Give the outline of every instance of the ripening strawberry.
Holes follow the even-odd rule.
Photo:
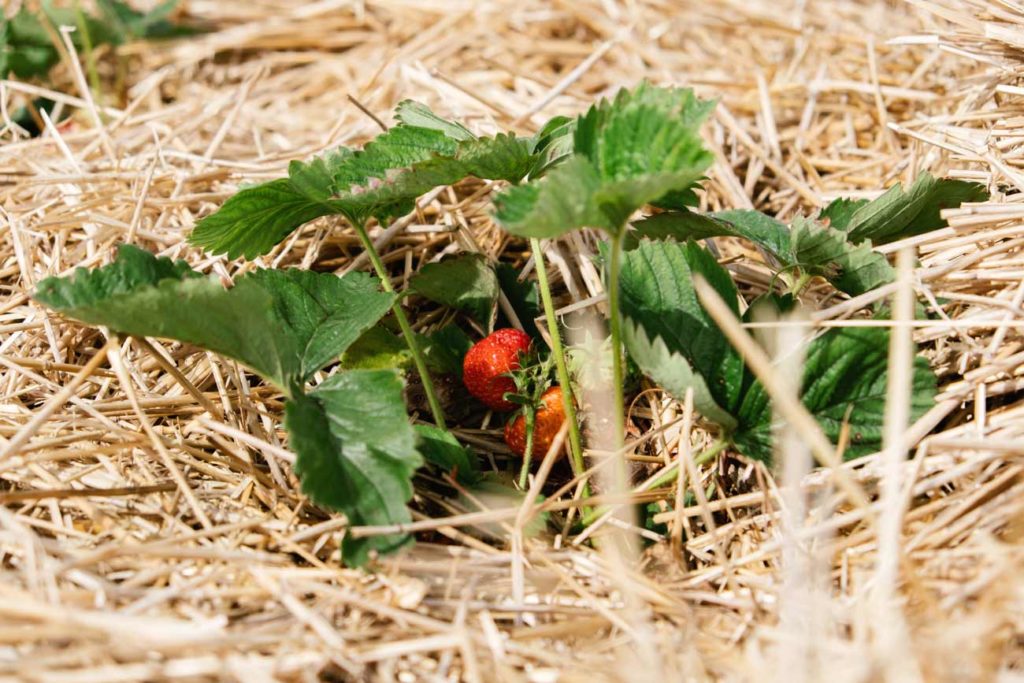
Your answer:
[[[530,345],[530,337],[522,331],[510,328],[497,330],[473,346],[465,356],[463,367],[463,381],[470,394],[495,411],[504,412],[513,410],[516,405],[503,399],[504,393],[516,391],[515,381],[505,374],[520,368],[520,355],[526,353]]]
[[[541,398],[541,404],[537,409],[534,422],[534,430],[532,454],[537,457],[543,457],[547,452],[566,419],[564,407],[562,390],[560,386],[555,386],[546,390]],[[520,457],[524,456],[526,448],[526,425],[524,415],[519,415],[507,423],[504,432],[504,440],[511,450]]]

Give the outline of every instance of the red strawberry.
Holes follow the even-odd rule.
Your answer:
[[[502,398],[506,392],[514,392],[516,388],[513,379],[505,374],[520,368],[520,354],[525,354],[530,345],[530,337],[522,331],[508,328],[497,330],[473,346],[465,356],[463,368],[463,382],[470,393],[493,410],[501,412],[512,411],[516,405]]]
[[[534,422],[534,438],[532,452],[534,457],[543,457],[547,452],[566,419],[564,407],[562,390],[560,386],[553,386],[545,391],[541,398],[541,406],[537,409]],[[504,432],[504,440],[513,452],[522,457],[525,453],[526,447],[526,431],[525,416],[519,415],[507,423]]]

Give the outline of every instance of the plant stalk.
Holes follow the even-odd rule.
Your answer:
[[[79,2],[76,0],[74,5],[77,27],[82,39],[82,43],[85,54],[86,70],[88,75],[88,79],[95,98],[100,99],[101,95],[101,83],[98,72],[96,62],[92,41],[84,13]]]
[[[576,477],[586,470],[582,454],[581,437],[575,407],[571,382],[547,276],[545,262],[539,239],[533,238],[530,241],[536,264],[537,277],[556,366],[558,380],[562,390],[563,406],[566,418],[569,423],[569,439],[572,469]],[[583,491],[584,498],[589,496],[589,484]]]
[[[789,288],[789,293],[795,297],[798,296],[811,280],[813,276],[807,273],[801,273]]]
[[[533,453],[534,444],[535,412],[532,407],[527,407],[524,418],[525,435],[526,439],[524,455],[519,477],[518,483],[520,490],[526,490],[528,482],[528,476]]]
[[[624,231],[620,230],[612,239],[607,290],[609,308],[612,362],[614,402],[614,411],[613,416],[615,431],[615,441],[611,450],[619,451],[623,448],[625,439],[624,384],[623,351],[621,336],[621,324],[619,298],[620,290],[619,284],[622,254],[622,244]]]
[[[393,312],[412,355],[414,363],[421,379],[428,403],[436,425],[442,429],[446,428],[444,414],[439,401],[422,352],[416,339],[410,323],[401,304],[400,300],[396,300],[392,307]],[[360,222],[351,221],[371,261],[385,291],[394,292],[389,275],[378,252],[369,237],[364,225]]]

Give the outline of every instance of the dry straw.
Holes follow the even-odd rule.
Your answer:
[[[170,45],[136,44],[120,48],[126,79],[100,54],[103,93],[89,94],[79,65],[66,56],[48,88],[4,80],[0,93],[0,681],[327,680],[609,681],[643,670],[660,680],[822,680],[989,680],[1024,668],[1021,522],[1024,509],[1024,347],[1022,95],[1024,8],[1011,0],[811,1],[584,0],[239,2],[188,0],[186,9],[213,29],[202,37]],[[643,79],[694,86],[721,101],[706,136],[717,157],[703,201],[709,208],[754,206],[785,217],[840,196],[870,196],[923,170],[981,181],[993,189],[993,201],[949,212],[950,227],[887,247],[918,258],[894,286],[845,302],[824,286],[807,291],[814,326],[859,324],[869,303],[912,291],[941,310],[935,319],[893,335],[920,343],[942,384],[937,406],[912,426],[899,424],[905,389],[893,387],[889,453],[910,451],[907,461],[881,455],[800,477],[805,450],[797,444],[785,479],[736,456],[696,468],[690,459],[711,440],[698,417],[651,386],[632,403],[629,454],[633,490],[601,493],[602,504],[644,503],[666,527],[638,530],[623,516],[609,515],[587,535],[598,543],[631,528],[654,542],[634,556],[602,554],[565,530],[577,485],[559,465],[545,472],[549,531],[536,538],[523,534],[527,507],[453,501],[449,485],[424,475],[417,480],[418,546],[369,574],[337,566],[341,521],[309,506],[300,494],[280,427],[281,398],[225,359],[159,340],[122,340],[51,316],[28,299],[40,278],[106,262],[116,242],[131,241],[228,279],[254,265],[203,256],[183,241],[193,225],[244,183],[279,176],[288,160],[371,137],[396,101],[412,96],[485,132],[505,127],[528,133],[553,113],[577,113],[593,99]],[[469,182],[428,194],[414,214],[374,234],[397,281],[446,252],[471,249],[532,267],[526,247],[495,228],[486,209],[491,186]],[[573,235],[544,247],[559,305],[574,312],[603,307],[594,235]],[[258,264],[339,271],[365,267],[355,234],[326,219],[301,230]],[[8,120],[17,104],[44,93],[75,121],[28,140]],[[747,300],[766,288],[770,274],[744,245],[720,239],[716,246]],[[649,485],[668,468],[686,472],[688,487],[715,484],[717,495],[679,511],[680,487]],[[494,424],[462,425],[458,435],[501,466],[507,457]],[[441,324],[445,314],[424,308],[414,318],[422,328]],[[906,368],[907,353],[896,349],[893,366]],[[613,461],[594,452],[592,467]]]

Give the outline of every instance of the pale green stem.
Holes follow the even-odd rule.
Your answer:
[[[524,419],[525,435],[526,439],[524,455],[518,483],[520,489],[524,491],[527,487],[529,470],[532,458],[534,443],[535,415],[534,408],[531,406],[526,408]]]
[[[569,437],[572,469],[575,476],[579,476],[585,469],[582,453],[581,438],[575,407],[571,382],[547,276],[545,263],[539,239],[533,238],[530,243],[536,264],[537,277],[556,366],[558,380],[562,390],[563,407],[569,426]],[[584,490],[584,497],[589,496],[589,490]]]
[[[619,300],[620,288],[619,284],[622,254],[623,230],[612,239],[607,290],[608,302],[609,306],[614,402],[613,418],[615,430],[615,440],[611,450],[619,451],[623,448],[625,437],[624,386],[623,351],[621,336],[621,324]]]
[[[799,295],[802,290],[803,290],[813,277],[810,273],[802,272],[796,279],[790,287],[789,292],[791,294],[795,297]]]
[[[91,87],[95,98],[100,99],[101,91],[101,83],[98,72],[93,48],[92,39],[88,27],[85,16],[81,8],[80,3],[76,1],[74,6],[77,26],[82,39],[82,43],[85,54],[86,69]]]
[[[408,319],[401,305],[400,300],[396,300],[392,307],[393,312],[412,355],[415,366],[420,376],[429,406],[438,427],[446,428],[444,414],[434,388],[424,357]],[[384,289],[389,292],[394,292],[389,275],[378,252],[369,237],[363,224],[353,221],[353,225],[376,272]]]

